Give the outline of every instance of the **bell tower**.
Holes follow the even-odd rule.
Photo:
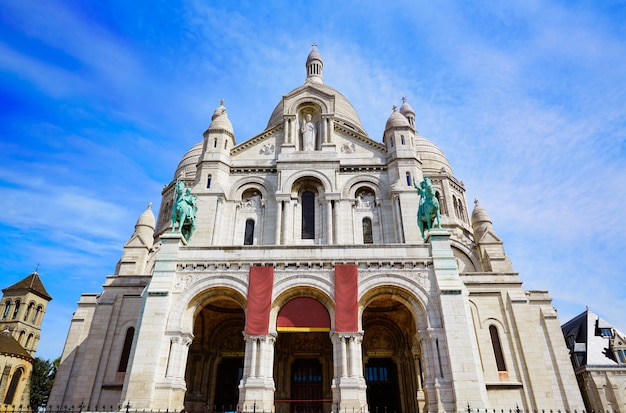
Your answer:
[[[48,304],[52,299],[44,287],[36,269],[35,271],[20,281],[2,290],[3,295],[0,310],[0,330],[8,329],[17,342],[34,357],[40,337],[42,321]]]

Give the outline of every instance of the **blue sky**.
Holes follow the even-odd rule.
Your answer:
[[[170,182],[181,156],[198,141],[223,97],[239,144],[262,131],[280,97],[304,82],[306,57],[315,41],[324,61],[324,82],[342,92],[354,105],[370,137],[379,142],[390,111],[405,95],[415,111],[418,131],[445,151],[457,178],[465,183],[468,205],[477,197],[488,214],[527,290],[549,290],[562,323],[589,307],[621,330],[626,331],[625,222],[626,186],[626,3],[622,1],[465,1],[225,2],[113,1],[100,2],[8,0],[0,8],[0,282],[2,289],[31,273],[39,262],[39,273],[53,298],[45,318],[38,356],[53,359],[61,353],[73,311],[82,292],[97,293],[115,265],[140,213],[153,201],[157,212],[162,186]]]

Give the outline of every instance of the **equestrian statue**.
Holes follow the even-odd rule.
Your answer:
[[[417,222],[423,239],[425,240],[424,229],[432,230],[435,220],[438,228],[441,229],[440,220],[440,205],[435,195],[435,191],[432,185],[432,183],[429,177],[425,177],[418,187],[414,179],[413,180],[413,185],[417,190],[420,197],[419,206],[417,214]]]
[[[197,210],[196,201],[196,195],[192,194],[190,188],[185,188],[184,181],[177,179],[175,186],[175,190],[173,198],[174,202],[172,208],[172,230],[174,231],[178,230],[182,234],[186,241],[190,240],[196,228],[196,214]]]

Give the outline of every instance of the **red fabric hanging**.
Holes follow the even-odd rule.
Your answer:
[[[358,269],[356,265],[352,264],[348,265],[335,265],[335,301],[336,305],[335,312],[335,330],[338,332],[358,332]]]
[[[314,299],[309,297],[298,297],[285,304],[278,314],[277,323],[277,330],[282,331],[330,331],[330,318],[327,310],[321,303]]]
[[[254,266],[250,268],[249,276],[248,297],[248,306],[246,316],[246,333],[250,335],[264,335],[268,334],[269,328],[269,320],[271,305],[273,282],[274,268],[271,266]]]

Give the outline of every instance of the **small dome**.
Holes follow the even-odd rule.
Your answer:
[[[224,100],[222,99],[219,106],[214,112],[212,116],[212,121],[208,129],[216,129],[225,130],[229,132],[234,135],[233,127],[227,115],[226,109],[224,106]]]
[[[411,127],[406,117],[397,111],[397,108],[394,104],[392,113],[388,119],[384,130],[388,130],[392,128],[401,127]]]
[[[443,172],[447,172],[452,175],[453,172],[449,162],[440,148],[426,138],[417,135],[414,140],[415,148],[422,162],[422,169],[425,174],[433,173],[438,174]]]
[[[402,99],[403,102],[400,108],[399,112],[406,117],[408,115],[415,115],[415,113],[413,109],[407,101],[406,97],[403,96]]]
[[[317,49],[316,49],[314,44],[313,48],[309,54],[306,61],[306,66],[308,66],[311,62],[316,61],[323,63],[322,60],[321,56]]]
[[[471,220],[476,240],[480,240],[485,232],[488,230],[492,230],[492,223],[491,219],[485,209],[481,207],[477,199],[474,200],[475,206],[472,215]]]
[[[144,226],[148,227],[154,230],[155,226],[155,218],[152,209],[152,203],[150,203],[145,211],[140,215],[138,219],[135,227]]]
[[[184,155],[177,168],[174,177],[174,179],[178,178],[181,174],[186,175],[189,173],[195,174],[197,164],[202,153],[203,142],[201,141],[195,145]]]

